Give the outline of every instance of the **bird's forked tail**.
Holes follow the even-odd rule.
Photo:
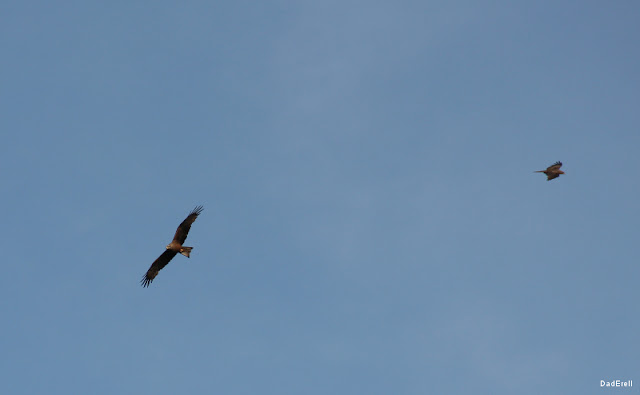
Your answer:
[[[193,247],[187,247],[183,246],[180,250],[180,253],[185,256],[189,258],[190,256],[190,252],[192,251]]]

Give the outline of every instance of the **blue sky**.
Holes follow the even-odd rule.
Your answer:
[[[631,379],[640,384],[637,338],[638,262],[640,105],[639,6],[635,1],[597,2],[417,1],[229,2],[34,2],[5,2],[0,13],[2,169],[4,275],[0,278],[3,324],[0,392],[14,394],[153,394],[200,393],[241,394],[600,394],[600,380]],[[146,290],[138,282],[191,209],[201,203],[206,209],[192,227],[187,244],[194,247],[191,259],[177,256]],[[561,159],[566,175],[550,182],[532,172]]]

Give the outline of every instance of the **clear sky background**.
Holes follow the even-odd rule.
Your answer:
[[[0,101],[3,273],[0,279],[2,334],[0,341],[0,394],[537,394],[604,393],[599,380],[634,379],[633,393],[640,387],[638,288],[639,269],[640,7],[637,1],[226,1],[5,2],[0,8]],[[146,290],[138,283],[190,210],[201,203],[206,209],[193,226],[186,244],[195,247],[190,259],[177,256]],[[567,174],[550,182],[534,172],[560,160]]]

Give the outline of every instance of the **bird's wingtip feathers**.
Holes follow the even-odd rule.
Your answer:
[[[145,277],[144,275],[141,281],[141,284],[144,288],[149,287],[150,283],[154,280],[149,278],[148,278],[146,274]]]

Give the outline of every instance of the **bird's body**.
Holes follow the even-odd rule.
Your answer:
[[[187,257],[190,257],[190,253],[193,247],[189,247],[183,246],[179,243],[174,240],[170,244],[166,246],[166,249],[174,252],[179,253]]]
[[[166,250],[155,260],[141,281],[142,287],[148,287],[160,270],[166,266],[178,253],[182,254],[188,258],[193,247],[182,246],[186,239],[191,226],[203,209],[202,206],[197,206],[178,227],[171,243],[166,246]]]
[[[534,172],[539,172],[543,173],[548,176],[547,177],[547,181],[554,179],[558,177],[562,174],[566,174],[564,172],[560,170],[561,165],[563,164],[559,161],[552,165],[547,168],[546,170],[536,171]]]

